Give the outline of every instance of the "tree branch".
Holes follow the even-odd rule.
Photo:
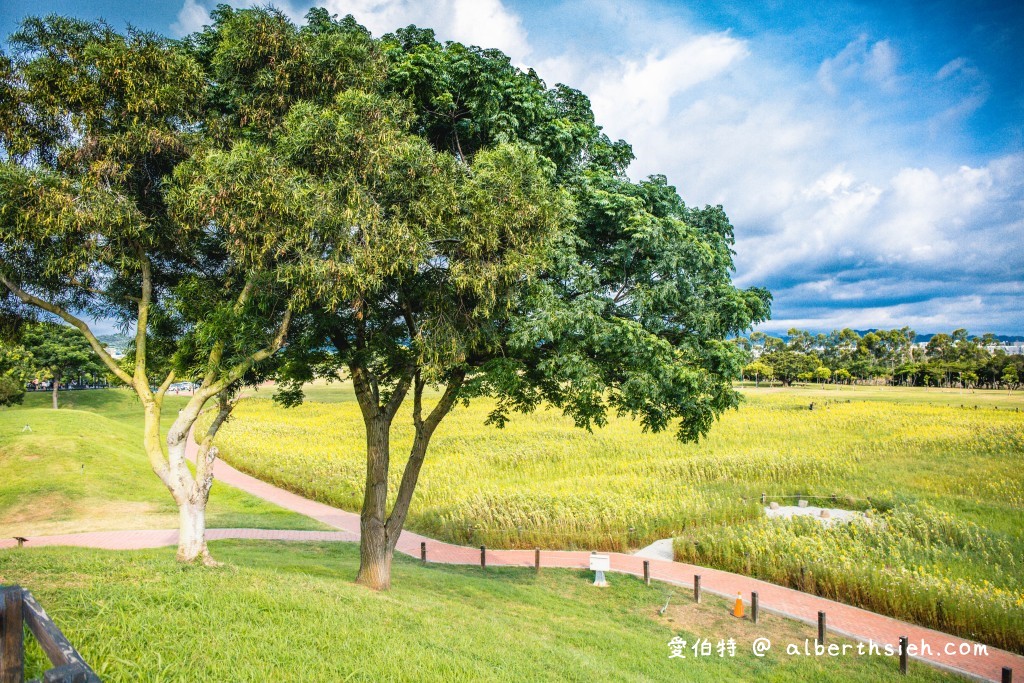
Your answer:
[[[431,435],[446,414],[452,409],[465,379],[466,373],[464,370],[457,370],[454,374],[441,398],[438,403],[431,411],[424,423],[424,426]]]
[[[36,307],[58,316],[81,331],[96,354],[112,373],[127,385],[135,388],[135,381],[114,360],[107,352],[86,323],[59,306],[46,301],[27,292],[0,275],[0,281],[16,296],[25,303]]]
[[[151,265],[148,258],[141,254],[142,264],[142,295],[138,305],[138,314],[135,344],[135,373],[136,391],[142,391],[144,386],[145,393],[149,393],[148,377],[146,375],[146,337],[148,325],[148,318],[152,295],[152,280]]]
[[[157,401],[161,401],[173,382],[175,377],[175,371],[171,370],[159,387],[156,396]]]
[[[380,410],[379,401],[375,381],[371,381],[372,375],[359,361],[353,360],[349,365],[349,369],[353,382],[354,391],[364,419],[367,422],[376,417]]]
[[[286,339],[292,317],[292,304],[290,301],[274,338],[270,344],[241,361],[221,376],[219,380],[212,383],[205,388],[200,390],[206,399],[224,390],[231,384],[241,379],[244,374],[255,364],[270,357],[280,349]]]
[[[212,347],[208,358],[206,374],[201,387],[207,387],[217,379],[218,371],[218,367],[223,355],[224,345],[224,341],[216,341]],[[249,300],[254,286],[252,280],[247,280],[233,306],[233,312],[236,316],[240,314]]]
[[[229,417],[237,402],[230,400],[225,390],[218,395],[218,414],[214,419],[200,443],[196,457],[196,481],[200,489],[204,493],[208,492],[212,484],[213,476],[212,466],[217,456],[217,449],[213,447],[213,441],[216,434]]]
[[[410,364],[403,373],[390,398],[387,404],[383,409],[387,420],[391,421],[403,402],[410,386],[411,381],[416,373],[415,365]]]
[[[415,408],[414,406],[415,435],[409,458],[406,464],[394,505],[386,523],[388,542],[392,549],[396,544],[408,512],[428,446],[433,433],[440,422],[452,409],[465,379],[465,371],[459,370],[454,373],[438,403],[425,420],[421,420],[422,410],[422,392],[425,384],[417,371],[414,394]]]

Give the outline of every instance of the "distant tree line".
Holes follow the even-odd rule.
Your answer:
[[[882,383],[901,386],[1018,389],[1024,375],[1024,356],[1007,354],[993,333],[974,337],[965,329],[933,335],[926,344],[915,344],[916,333],[907,327],[897,329],[872,331],[862,335],[849,328],[816,334],[796,329],[787,330],[787,340],[755,331],[749,338],[737,338],[736,343],[747,352],[749,361],[744,368],[744,378],[759,384],[763,381],[778,381],[785,387],[797,382],[852,384],[858,382]]]

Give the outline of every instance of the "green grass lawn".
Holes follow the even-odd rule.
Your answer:
[[[700,444],[679,444],[671,434],[646,434],[631,420],[613,418],[604,430],[580,431],[553,409],[514,418],[503,431],[483,425],[492,404],[485,399],[457,409],[437,429],[406,526],[427,535],[470,545],[628,550],[668,536],[686,539],[677,549],[689,561],[747,573],[1019,651],[1024,650],[1024,450],[1024,395],[1020,392],[816,386],[744,390],[747,400],[740,410],[728,413]],[[348,384],[310,387],[308,404],[286,411],[269,402],[270,390],[242,403],[218,438],[223,458],[259,477],[348,510],[360,509],[365,473],[363,425]],[[873,510],[880,520],[873,533],[852,539],[830,536],[821,528],[762,522],[760,493],[786,504],[803,495],[828,506]],[[412,430],[408,416],[399,416],[393,431],[392,495],[397,488]]]
[[[767,615],[757,626],[726,617],[728,606],[716,598],[694,606],[686,591],[656,584],[648,588],[635,578],[611,574],[611,588],[593,588],[591,572],[563,570],[489,569],[427,565],[400,556],[395,559],[393,590],[375,594],[352,583],[359,562],[356,545],[222,541],[211,544],[213,554],[227,564],[217,569],[178,565],[168,550],[125,552],[47,548],[0,551],[0,582],[28,587],[104,681],[525,681],[813,681],[838,683],[959,680],[912,662],[910,678],[899,677],[896,657],[794,657],[779,652],[782,643],[814,638],[814,628]],[[668,640],[678,635],[692,645],[696,638],[737,640],[735,657],[698,656],[686,649],[687,659],[669,659]],[[767,658],[754,658],[749,648],[757,636],[770,637],[776,645]],[[32,675],[39,675],[44,664],[37,648],[30,648]],[[670,607],[662,618],[657,613],[671,591]]]
[[[61,392],[61,409],[51,410],[49,392],[28,393],[22,406],[0,409],[0,536],[27,536],[115,529],[176,528],[178,522],[175,502],[151,469],[142,447],[142,412],[136,396],[125,389]],[[322,524],[265,502],[241,491],[215,483],[210,495],[208,526],[308,529],[323,529]],[[164,426],[168,426],[185,398],[167,397]]]

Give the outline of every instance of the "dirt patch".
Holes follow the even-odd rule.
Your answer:
[[[754,624],[750,617],[749,596],[745,596],[745,618],[735,618],[731,613],[733,602],[705,594],[700,605],[693,602],[691,590],[679,589],[672,596],[665,614],[659,616],[656,610],[652,618],[674,630],[683,630],[696,636],[715,640],[732,638],[745,645],[751,644],[757,637],[765,637],[793,642],[801,642],[805,639],[817,637],[815,628],[799,622],[761,611],[758,623]]]
[[[88,515],[83,514],[79,516],[97,519],[115,519],[122,518],[139,520],[138,518],[150,515],[156,512],[162,512],[162,506],[149,502],[111,501],[99,501],[91,499],[80,504],[79,507],[88,507]]]
[[[23,503],[19,503],[0,516],[0,536],[22,535],[26,537],[106,530],[156,528],[173,528],[177,522],[177,514],[167,513],[157,504],[146,502],[108,501],[90,498],[73,501],[60,494],[48,494],[34,497]]]
[[[26,496],[7,511],[4,515],[5,522],[12,524],[19,524],[68,518],[71,514],[72,502],[68,497],[60,493],[48,493],[50,494],[32,495]]]

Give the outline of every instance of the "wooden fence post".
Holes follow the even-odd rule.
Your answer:
[[[694,598],[695,602],[699,604],[701,601],[701,575],[694,575]]]
[[[650,586],[651,579],[650,576],[650,564],[649,560],[643,560],[643,571],[644,581],[647,586]]]
[[[43,683],[83,683],[86,681],[98,681],[98,678],[89,678],[90,670],[81,664],[68,664],[46,670],[42,679]]]
[[[825,644],[826,634],[826,613],[823,611],[818,611],[818,642],[821,646]]]
[[[480,545],[480,562],[481,568],[486,568],[486,549],[484,545]]]
[[[751,597],[751,615],[752,623],[757,624],[759,615],[759,597],[757,592],[752,592]]]
[[[539,547],[535,549],[535,570],[538,574],[540,572],[541,564],[541,558],[540,551]]]
[[[1009,667],[1002,667],[1002,683],[1012,683],[1013,677],[1013,669]]]
[[[100,679],[88,666],[82,657],[30,593],[23,590],[23,618],[35,637],[36,641],[54,666],[44,677],[44,682],[55,681],[74,683],[99,683]]]
[[[909,640],[907,636],[902,636],[899,638],[900,672],[903,675],[907,675],[908,671],[908,658]]]
[[[421,542],[421,560],[423,564],[427,564],[427,551],[425,542]]]
[[[0,683],[22,683],[24,674],[23,667],[23,623],[22,608],[23,602],[22,589],[16,585],[0,589]]]

